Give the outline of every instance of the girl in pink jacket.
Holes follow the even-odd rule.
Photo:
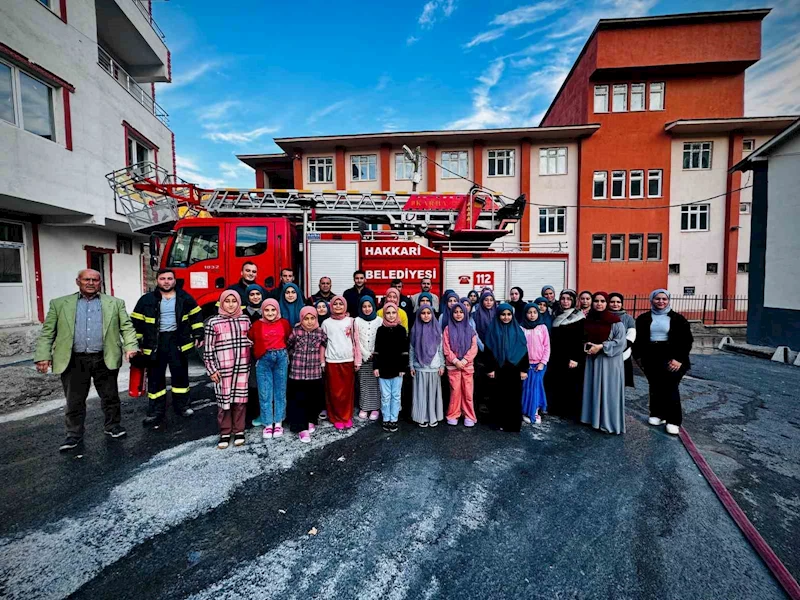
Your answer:
[[[529,363],[529,369],[528,376],[523,385],[522,407],[523,419],[524,423],[541,423],[540,411],[544,413],[547,409],[547,404],[543,381],[550,355],[550,341],[547,327],[539,312],[537,305],[531,301],[525,305],[525,315],[520,325],[523,329],[527,343]]]

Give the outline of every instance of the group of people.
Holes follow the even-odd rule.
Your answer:
[[[52,301],[37,350],[37,368],[46,373],[52,359],[55,372],[61,372],[67,399],[67,439],[61,450],[75,447],[82,436],[88,382],[94,377],[106,414],[105,432],[114,438],[122,435],[115,375],[121,363],[120,341],[128,359],[144,361],[148,370],[148,411],[143,424],[158,428],[166,421],[166,367],[171,370],[173,409],[182,417],[190,416],[187,351],[202,347],[204,365],[214,385],[218,407],[219,449],[244,444],[248,424],[262,428],[263,439],[283,437],[285,426],[307,444],[322,418],[341,430],[352,427],[355,412],[361,420],[378,421],[388,433],[397,431],[402,410],[418,427],[435,427],[442,423],[472,427],[480,420],[504,431],[520,431],[523,423],[540,423],[544,414],[568,417],[609,433],[624,433],[625,386],[633,386],[633,359],[639,363],[650,384],[650,422],[676,435],[682,422],[678,384],[688,369],[692,338],[687,320],[670,308],[670,292],[661,288],[650,293],[651,309],[634,320],[625,310],[620,293],[560,291],[548,285],[529,303],[520,287],[511,288],[507,302],[499,302],[491,289],[469,292],[465,298],[448,289],[440,298],[431,291],[431,279],[422,279],[420,292],[411,297],[402,294],[402,282],[396,279],[380,298],[368,287],[364,271],[355,271],[353,287],[335,296],[330,277],[320,279],[318,292],[305,300],[290,268],[282,271],[279,285],[269,292],[257,284],[257,265],[244,263],[240,281],[221,293],[216,314],[203,323],[200,309],[189,295],[176,287],[174,273],[168,269],[158,272],[156,289],[140,298],[129,320],[121,301],[99,294],[99,273],[87,270],[78,274],[79,293]],[[109,340],[97,339],[97,318]],[[108,334],[106,310],[116,327]],[[114,385],[97,385],[113,376]]]

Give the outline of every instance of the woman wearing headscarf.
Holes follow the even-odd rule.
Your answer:
[[[441,328],[435,319],[432,308],[421,307],[417,312],[414,328],[412,329],[409,353],[410,373],[413,379],[413,395],[412,418],[421,427],[435,427],[443,419],[442,378],[445,365],[444,360]]]
[[[287,348],[290,356],[287,391],[287,416],[291,431],[297,433],[300,441],[304,443],[310,443],[312,434],[316,428],[320,411],[324,404],[323,368],[327,337],[324,331],[320,328],[315,308],[308,306],[301,309],[299,325],[294,328],[287,342]]]
[[[691,367],[689,356],[693,343],[693,338],[688,321],[680,314],[670,308],[671,295],[666,289],[657,289],[650,293],[651,310],[640,315],[636,320],[637,337],[633,349],[633,355],[639,363],[647,378],[650,391],[650,413],[649,424],[656,426],[666,424],[666,432],[675,435],[679,434],[682,421],[682,413],[679,386],[681,379]]]
[[[353,401],[353,393],[355,386],[355,373],[360,369],[361,357],[355,320],[347,314],[347,301],[341,296],[335,296],[331,302],[331,318],[325,321],[322,328],[328,338],[325,355],[326,365],[326,396],[327,418],[339,430],[352,427]]]
[[[550,307],[550,302],[543,296],[535,298],[534,303],[538,306],[540,313],[540,319],[542,320],[542,324],[545,325],[549,333],[552,327],[552,322],[553,316]]]
[[[474,312],[479,302],[479,293],[475,290],[470,290],[467,295],[467,298],[470,304],[470,313]]]
[[[635,387],[634,382],[632,362],[632,350],[636,337],[636,324],[634,319],[624,310],[624,297],[621,293],[615,292],[609,293],[609,305],[608,310],[619,317],[626,330],[626,348],[623,354],[625,379],[625,387]]]
[[[503,431],[520,432],[522,420],[522,386],[528,375],[529,368],[527,343],[522,329],[514,318],[512,305],[502,302],[497,308],[497,315],[488,328],[484,342],[486,349],[485,356],[487,376],[492,382],[492,417],[496,425]]]
[[[490,385],[487,376],[488,371],[485,367],[485,338],[492,323],[496,320],[497,308],[495,297],[491,290],[485,290],[481,293],[479,302],[472,316],[475,324],[476,333],[481,343],[479,343],[479,353],[476,359],[475,386],[475,403],[479,411],[483,412],[487,411]],[[480,348],[483,344],[484,349]]]
[[[525,319],[521,324],[527,344],[529,367],[528,376],[523,385],[522,405],[523,421],[527,423],[541,424],[541,412],[547,412],[547,404],[546,395],[543,383],[545,374],[550,356],[550,342],[548,330],[541,319],[541,314],[536,304],[530,301],[525,308]]]
[[[390,303],[395,304],[398,308],[398,314],[400,323],[408,333],[409,329],[409,319],[406,311],[399,307],[400,299],[400,292],[395,288],[387,288],[387,290],[383,299],[383,304]],[[383,309],[379,309],[377,315],[379,318],[383,319]]]
[[[514,309],[514,313],[516,321],[521,324],[523,323],[526,317],[526,308],[527,302],[523,301],[524,295],[524,291],[519,287],[516,286],[511,288],[509,295],[509,303]]]
[[[581,421],[607,433],[620,434],[625,432],[625,404],[624,371],[622,355],[626,346],[625,329],[619,317],[607,310],[608,296],[607,292],[598,291],[593,294],[592,308],[584,322],[586,339],[585,350],[587,356],[585,368]]]
[[[298,286],[293,283],[285,283],[279,301],[281,314],[289,323],[293,328],[300,323],[300,312],[304,305],[301,292]]]
[[[359,315],[356,319],[356,328],[362,360],[362,365],[358,372],[359,392],[359,419],[368,419],[373,421],[378,419],[381,406],[381,399],[378,379],[373,374],[374,368],[372,358],[374,352],[377,332],[382,323],[382,319],[378,319],[378,313],[375,301],[372,297],[364,295],[360,298]]]
[[[592,295],[591,291],[586,290],[579,292],[577,307],[582,311],[584,315],[587,315],[592,305]]]
[[[495,320],[497,309],[495,296],[489,289],[481,294],[479,302],[473,316],[475,323],[478,336],[483,339],[491,323]]]
[[[548,399],[548,414],[580,420],[583,386],[583,374],[585,358],[584,347],[584,325],[585,315],[576,305],[576,294],[574,290],[566,289],[561,291],[550,331],[550,358],[544,382],[546,395]]]
[[[478,335],[474,319],[472,312],[473,306],[468,297],[460,297],[460,303],[464,309],[469,324],[476,333],[476,340],[478,347],[478,351],[481,352],[485,349],[482,341]]]
[[[556,304],[556,296],[555,287],[548,285],[541,288],[541,296],[545,298],[545,299],[548,304],[548,308],[553,308]]]
[[[266,295],[266,293],[260,285],[256,284],[251,284],[246,287],[245,293],[244,312],[249,318],[252,324],[253,323],[261,318],[261,305]]]

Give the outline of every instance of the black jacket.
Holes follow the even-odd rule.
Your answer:
[[[691,367],[689,356],[693,343],[693,337],[689,323],[684,316],[672,310],[668,314],[670,321],[670,328],[667,342],[669,347],[671,359],[680,362],[686,370]],[[636,317],[636,338],[632,350],[633,357],[639,360],[648,356],[650,343],[650,329],[652,322],[652,314],[650,310]]]
[[[139,346],[145,356],[152,355],[158,347],[161,292],[157,289],[142,296],[139,300],[130,316],[137,333]],[[176,303],[175,307],[177,326],[176,334],[178,347],[183,353],[194,347],[195,340],[203,340],[204,326],[201,309],[188,293],[180,289],[176,289]]]
[[[354,318],[359,316],[360,299],[364,296],[371,296],[377,304],[377,299],[374,291],[365,286],[360,292],[355,286],[346,290],[342,295],[346,302],[349,315]]]
[[[397,377],[400,372],[409,372],[409,345],[408,336],[403,326],[399,324],[393,327],[380,326],[376,333],[375,349],[373,353],[373,368],[379,371],[380,378],[389,379]]]

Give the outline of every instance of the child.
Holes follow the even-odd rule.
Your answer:
[[[246,411],[246,423],[258,427],[263,425],[258,419],[260,411],[256,370],[256,364],[255,354],[251,352],[251,362],[250,373],[248,383],[248,399]],[[261,307],[265,293],[263,289],[257,284],[250,284],[245,291],[244,314],[249,317],[251,324],[255,322],[261,318]]]
[[[381,409],[383,416],[383,431],[397,432],[401,400],[402,385],[404,373],[408,367],[408,337],[404,328],[400,324],[398,316],[398,306],[392,303],[386,303],[383,308],[383,317],[381,325],[376,334],[375,347],[372,357],[374,369],[373,373],[379,382],[381,394]]]
[[[288,363],[286,344],[292,329],[286,320],[282,319],[278,302],[271,298],[264,301],[262,305],[262,318],[254,323],[247,336],[254,342],[254,350],[257,361],[256,366],[260,405],[260,420],[265,426],[263,433],[264,440],[283,436],[282,422],[285,418],[286,404],[286,390]]]
[[[461,304],[457,304],[451,307],[449,322],[443,333],[443,348],[450,388],[450,402],[447,414],[447,423],[454,426],[458,424],[458,420],[463,414],[465,427],[473,427],[477,421],[473,404],[473,384],[474,360],[478,352],[477,335],[467,319],[467,313],[465,307]]]
[[[282,317],[288,321],[291,327],[297,326],[300,321],[300,311],[304,305],[299,287],[293,283],[288,283],[284,285],[279,303]]]
[[[450,309],[455,305],[459,303],[459,296],[452,290],[446,290],[443,295],[440,306],[441,313],[439,317],[439,322],[443,331],[449,323],[450,315]]]
[[[355,384],[355,372],[360,368],[361,358],[354,318],[347,315],[347,302],[342,296],[335,296],[331,303],[331,317],[321,326],[328,338],[325,355],[327,376],[327,388],[326,403],[328,420],[339,430],[352,427],[353,395]]]
[[[383,300],[383,305],[390,303],[395,304],[398,308],[399,321],[406,331],[407,333],[409,330],[409,321],[407,313],[401,308],[399,308],[400,298],[400,292],[395,288],[388,288]],[[383,318],[383,309],[381,308],[378,312],[378,317]]]
[[[316,302],[315,306],[318,318],[318,322],[320,326],[330,317],[330,308],[328,303],[324,300],[320,300]]]
[[[544,322],[540,317],[540,312],[536,303],[530,302],[524,306],[525,318],[521,325],[523,329],[527,344],[529,365],[528,376],[523,385],[522,405],[523,421],[530,424],[532,418],[537,425],[541,423],[540,411],[545,412],[547,408],[547,404],[543,381],[550,355],[550,343],[548,330]]]
[[[356,330],[358,334],[358,342],[362,360],[361,367],[358,372],[359,390],[359,403],[360,411],[358,415],[360,419],[377,420],[379,416],[380,402],[380,392],[378,380],[373,373],[374,369],[372,358],[374,350],[377,331],[381,324],[381,320],[377,319],[377,311],[374,299],[369,296],[363,296],[360,300],[359,315],[356,319]]]
[[[251,341],[247,339],[251,324],[249,318],[243,314],[239,296],[234,290],[226,290],[220,295],[218,314],[207,321],[205,327],[205,340],[203,357],[206,369],[213,382],[218,405],[218,413],[217,417],[220,433],[218,449],[227,449],[233,432],[235,446],[242,446],[245,441],[245,414],[248,395],[248,379],[250,368]]]
[[[246,297],[243,303],[244,307],[244,312],[249,318],[252,324],[253,323],[261,318],[261,307],[265,293],[259,284],[251,284],[246,288],[245,295]]]
[[[441,327],[434,318],[432,308],[422,307],[418,312],[412,332],[409,350],[410,373],[413,379],[413,397],[412,418],[420,427],[437,426],[439,421],[443,419],[443,405],[441,385],[441,377],[444,372],[444,360]]]
[[[287,342],[287,346],[290,356],[287,414],[291,431],[297,433],[301,442],[308,444],[311,440],[310,434],[314,432],[324,396],[323,371],[325,364],[325,347],[327,343],[327,335],[319,326],[315,307],[303,307],[300,312],[300,324],[294,328]]]
[[[484,341],[486,349],[485,355],[487,375],[492,382],[493,414],[496,425],[502,431],[520,432],[522,417],[522,383],[527,377],[529,366],[526,340],[522,329],[515,320],[512,305],[502,302],[497,308],[497,316],[489,325]]]
[[[534,303],[538,306],[540,314],[539,318],[546,327],[549,334],[552,326],[552,313],[549,307],[549,303],[547,299],[541,296],[534,300]]]

